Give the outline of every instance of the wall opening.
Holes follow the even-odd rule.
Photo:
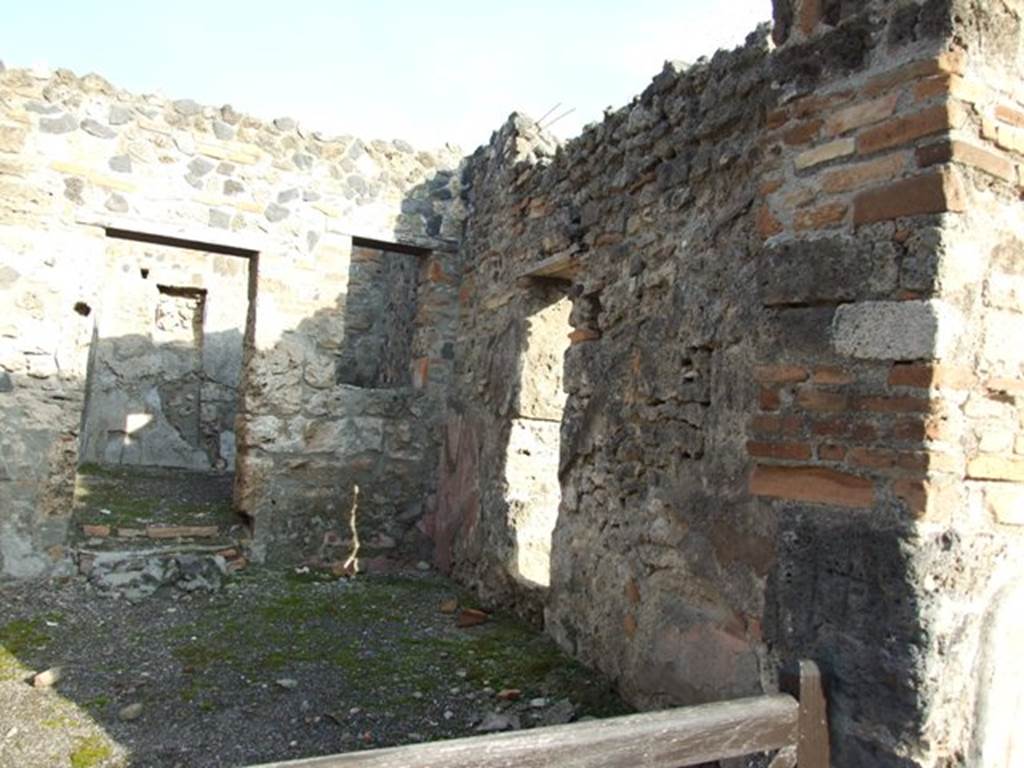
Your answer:
[[[80,463],[113,466],[149,466],[220,472],[233,471],[235,460],[235,419],[243,360],[243,340],[249,320],[249,258],[199,249],[201,244],[114,237],[109,240],[104,265],[103,293],[95,315],[79,456]]]
[[[567,295],[568,284],[563,281],[530,279],[524,342],[520,360],[518,392],[511,421],[505,465],[506,493],[509,526],[514,536],[514,555],[513,572],[521,582],[533,587],[547,587],[550,583],[551,540],[557,521],[561,495],[558,475],[561,425],[566,398],[563,388],[564,356],[569,344],[571,302]]]
[[[375,241],[353,238],[344,319],[344,343],[337,353],[335,367],[337,383],[369,389],[390,389],[410,386],[412,376],[412,350],[416,324],[421,257],[429,252]]]

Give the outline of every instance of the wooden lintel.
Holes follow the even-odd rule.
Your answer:
[[[579,260],[576,253],[560,253],[545,259],[531,266],[522,273],[520,277],[529,278],[541,278],[571,280],[575,275],[580,265]]]

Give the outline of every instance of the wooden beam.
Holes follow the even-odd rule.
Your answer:
[[[576,252],[567,252],[554,255],[532,265],[522,272],[520,277],[527,278],[543,278],[569,280],[574,277],[580,265]]]
[[[797,741],[799,705],[791,696],[779,694],[644,714],[484,736],[269,764],[260,768],[547,768],[554,765],[562,768],[677,768],[778,749]]]
[[[821,673],[816,663],[812,661],[800,661],[799,666],[799,738],[797,748],[797,764],[799,768],[830,768],[830,745],[827,715],[827,706]]]

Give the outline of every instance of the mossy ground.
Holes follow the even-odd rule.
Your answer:
[[[75,490],[75,523],[119,527],[138,528],[155,523],[171,525],[217,525],[225,529],[241,522],[232,509],[231,476],[171,469],[103,466],[94,464],[85,464],[79,467]]]
[[[495,711],[516,709],[525,727],[541,724],[543,710],[526,706],[530,698],[572,701],[577,717],[615,715],[628,711],[607,680],[564,656],[549,639],[512,617],[497,615],[481,626],[459,630],[453,617],[438,608],[453,597],[471,608],[474,602],[446,579],[430,574],[363,576],[347,582],[289,570],[251,569],[214,595],[183,595],[166,590],[136,605],[97,597],[80,580],[34,592],[25,586],[0,601],[0,684],[23,698],[17,720],[36,743],[62,744],[64,766],[74,758],[79,764],[152,766],[205,765],[205,756],[218,754],[219,764],[233,766],[470,735],[482,716]],[[58,662],[67,669],[64,679],[50,692],[37,692],[24,682],[30,670],[41,670]],[[134,722],[120,721],[117,712],[129,703],[142,703],[143,715]],[[522,691],[519,703],[501,702],[495,694],[506,687]],[[109,740],[112,757],[87,738],[95,734]]]

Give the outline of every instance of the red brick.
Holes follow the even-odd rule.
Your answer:
[[[756,457],[783,460],[798,460],[805,461],[811,458],[811,449],[809,445],[804,443],[778,443],[755,441],[747,441],[747,452],[751,455]]]
[[[870,443],[876,441],[878,436],[877,430],[873,425],[861,423],[856,425],[852,431],[851,435],[851,439],[859,443]]]
[[[1015,183],[1017,179],[1016,167],[1009,159],[994,152],[957,140],[936,143],[918,148],[915,153],[918,166],[924,168],[940,164],[955,162],[972,167],[1006,181]]]
[[[1021,110],[1004,105],[998,105],[995,110],[995,114],[996,118],[1005,123],[1019,127],[1024,128],[1024,114]]]
[[[828,392],[811,388],[804,388],[798,393],[797,400],[799,405],[810,410],[821,411],[841,411],[846,410],[849,404],[849,397],[843,393]]]
[[[918,479],[901,479],[893,482],[893,493],[904,502],[913,516],[918,519],[926,515],[928,496],[928,485],[926,480]]]
[[[896,363],[890,371],[888,378],[888,384],[892,386],[900,386],[917,388],[968,389],[972,388],[975,382],[973,375],[969,369],[931,364],[912,364]]]
[[[931,384],[934,370],[934,366],[922,364],[895,364],[888,375],[888,384],[894,386],[904,386],[920,388],[928,388]]]
[[[847,458],[848,463],[856,467],[883,470],[917,470],[922,471],[928,468],[928,454],[923,452],[908,452],[858,447],[851,450]]]
[[[816,116],[848,102],[856,95],[851,89],[825,94],[814,93],[800,98],[790,104],[790,111],[793,116],[801,119],[811,116]]]
[[[858,398],[854,404],[855,410],[879,413],[901,413],[928,412],[931,407],[930,399],[907,396],[898,396],[886,397],[880,396]]]
[[[862,155],[872,154],[883,150],[905,145],[923,137],[952,130],[960,122],[962,111],[958,105],[951,103],[934,106],[912,114],[895,118],[859,134],[857,140],[857,152]]]
[[[792,146],[802,145],[810,142],[817,138],[824,123],[819,117],[799,123],[782,134],[782,138],[785,144]]]
[[[758,208],[756,216],[756,227],[759,234],[763,239],[768,239],[783,232],[784,228],[782,224],[773,214],[768,205],[763,205]]]
[[[854,224],[859,225],[891,220],[902,217],[949,212],[963,212],[966,208],[966,194],[958,175],[948,169],[938,172],[914,177],[860,193],[854,200]]]
[[[797,0],[797,26],[803,35],[807,36],[811,35],[821,20],[822,14],[822,0]]]
[[[568,336],[572,345],[598,340],[601,338],[601,332],[592,329],[580,328],[572,331]]]
[[[831,203],[812,209],[799,212],[794,219],[794,224],[797,231],[819,230],[836,227],[844,222],[849,207],[844,203]]]
[[[430,359],[427,357],[422,357],[415,360],[413,364],[413,387],[417,389],[422,389],[428,383],[429,377]]]
[[[828,461],[843,461],[846,455],[847,449],[841,445],[831,444],[819,445],[817,453],[819,460]]]
[[[791,436],[800,434],[803,429],[803,420],[796,416],[783,416],[771,414],[762,414],[754,417],[751,421],[751,431],[756,434],[767,435],[777,434]]]
[[[778,410],[781,404],[780,396],[777,389],[766,387],[761,387],[759,398],[759,404],[762,411],[773,411]]]
[[[845,435],[849,429],[849,423],[844,419],[825,419],[816,421],[813,424],[812,430],[815,435],[836,437]]]
[[[856,103],[837,112],[826,119],[825,130],[827,135],[838,136],[853,130],[877,123],[891,116],[895,110],[899,94],[894,93],[866,102]]]
[[[864,94],[870,97],[878,95],[906,82],[941,74],[963,74],[966,64],[965,55],[961,52],[956,52],[943,54],[937,58],[918,61],[907,64],[876,76],[869,81],[863,90]]]
[[[874,501],[874,485],[870,480],[854,475],[826,468],[805,466],[795,467],[757,465],[754,469],[749,479],[749,491],[754,495],[803,502],[855,508],[870,507]]]
[[[835,385],[844,385],[852,383],[853,379],[852,375],[840,367],[834,366],[821,366],[814,370],[812,381],[816,384]]]
[[[755,376],[758,381],[765,383],[775,383],[779,384],[790,383],[797,383],[805,381],[809,376],[808,370],[801,366],[782,365],[778,366],[761,366],[755,369]]]
[[[182,538],[210,538],[215,537],[219,534],[219,530],[217,526],[162,526],[152,525],[146,527],[146,534],[148,538],[155,539]]]
[[[927,433],[927,420],[921,419],[916,420],[910,419],[895,422],[890,427],[888,431],[890,438],[896,441],[909,442],[922,442],[926,439]]]
[[[785,124],[789,119],[789,113],[787,108],[781,108],[770,111],[766,117],[766,128],[769,130],[774,130]]]
[[[906,168],[906,154],[890,154],[865,162],[841,167],[827,173],[822,177],[821,186],[824,191],[830,193],[844,192],[860,188],[873,183],[889,180],[894,178]]]

